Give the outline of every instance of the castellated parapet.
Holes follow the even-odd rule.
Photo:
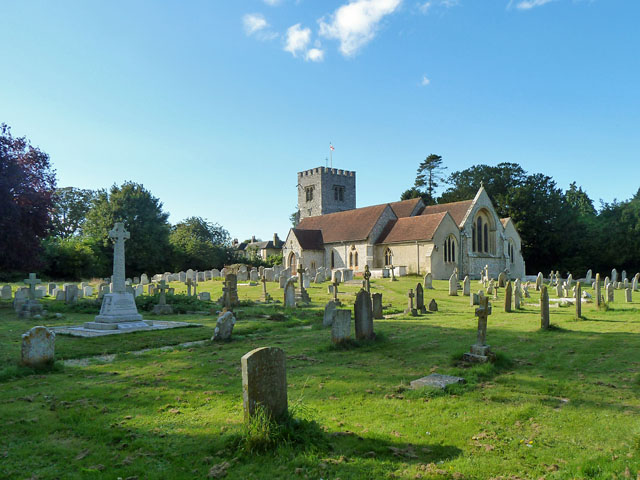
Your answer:
[[[340,169],[324,167],[312,168],[298,173],[298,206],[301,219],[308,217],[349,210],[356,208],[356,172]]]

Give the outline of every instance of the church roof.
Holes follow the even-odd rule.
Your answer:
[[[437,213],[448,212],[459,227],[462,223],[466,214],[474,201],[473,199],[463,201],[441,204],[426,206],[421,214],[423,216]]]
[[[324,243],[332,243],[346,241],[357,241],[367,239],[382,214],[389,204],[383,204],[361,208],[311,217],[307,217],[300,221],[297,227],[294,231],[305,230],[320,230]]]
[[[389,221],[385,227],[377,243],[392,243],[425,240],[431,240],[438,227],[448,212],[437,213],[401,218]]]
[[[303,250],[323,250],[323,236],[321,230],[307,230],[295,228],[296,229],[292,229],[293,234],[295,235],[300,245]]]
[[[414,211],[416,207],[422,200],[421,198],[416,198],[407,200],[388,203],[398,218],[410,217]]]

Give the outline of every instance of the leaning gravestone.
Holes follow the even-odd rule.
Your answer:
[[[288,412],[287,397],[286,364],[286,357],[283,350],[273,347],[263,347],[250,351],[241,358],[242,373],[243,403],[245,421],[248,421],[261,410],[270,418],[277,421],[285,418]]]
[[[382,293],[373,293],[372,296],[372,313],[374,319],[383,319]],[[424,308],[424,303],[423,306]]]
[[[292,308],[296,306],[296,296],[294,280],[295,279],[291,278],[286,282],[284,289],[284,307]]]
[[[37,326],[32,328],[26,333],[22,335],[22,354],[21,363],[26,366],[33,367],[40,367],[54,362],[55,340],[55,333],[42,326]]]
[[[231,311],[225,311],[218,317],[214,333],[211,339],[213,341],[230,341],[231,339],[233,328],[236,322],[235,317]]]
[[[360,340],[364,339],[369,340],[373,340],[375,336],[373,325],[372,305],[369,293],[365,290],[361,289],[356,296],[354,308],[356,339]]]
[[[342,309],[336,309],[334,319],[332,325],[331,334],[332,342],[335,344],[339,344],[348,340],[349,340],[351,331],[351,314],[350,310]]]
[[[449,280],[449,296],[457,296],[457,278],[455,272],[451,275],[451,276]]]
[[[550,321],[549,312],[549,296],[547,287],[543,285],[541,294],[540,299],[541,321],[541,329],[548,329]]]
[[[332,326],[336,315],[337,304],[331,300],[326,304],[324,312],[323,321],[323,327],[328,327]]]
[[[431,272],[430,272],[426,274],[424,278],[424,289],[433,289],[432,282],[433,279],[432,276]]]

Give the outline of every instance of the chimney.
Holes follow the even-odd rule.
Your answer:
[[[256,240],[255,236],[252,236],[251,239],[251,243],[255,243],[256,241]]]
[[[274,233],[273,238],[273,242],[274,246],[276,246],[279,240],[278,237],[277,233]]]

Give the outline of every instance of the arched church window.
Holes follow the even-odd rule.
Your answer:
[[[491,254],[495,254],[495,228],[493,225],[493,220],[486,210],[481,210],[472,224],[472,250],[477,253]]]
[[[444,249],[444,259],[445,263],[455,263],[456,259],[456,241],[454,236],[450,235],[445,241],[443,251]]]
[[[385,251],[384,257],[385,261],[385,266],[389,266],[393,264],[393,254],[390,248],[387,248]]]
[[[330,260],[331,267],[332,269],[335,268],[335,252],[333,251],[331,251],[331,255]]]

